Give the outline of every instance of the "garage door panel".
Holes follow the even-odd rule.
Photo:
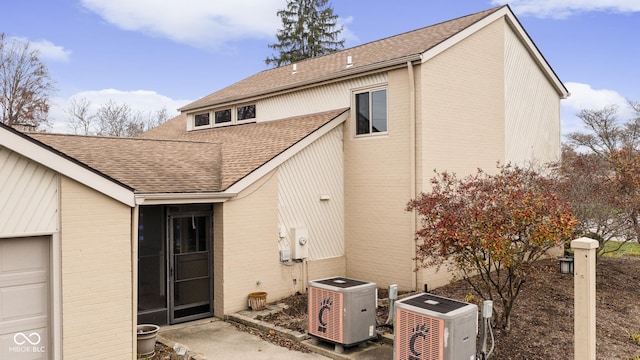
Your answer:
[[[21,333],[32,331],[32,329],[46,329],[48,320],[46,316],[38,316],[24,319],[4,321],[0,323],[0,337],[8,336],[13,337],[17,332],[23,332]]]
[[[1,315],[0,320],[10,320],[20,318],[47,315],[48,301],[47,295],[48,291],[47,284],[32,284],[23,286],[19,286],[0,288],[0,311]]]
[[[46,328],[31,328],[19,333],[0,335],[0,360],[35,360],[48,359],[47,355],[48,333]]]
[[[32,272],[48,271],[49,264],[48,261],[48,247],[44,246],[43,241],[46,239],[40,238],[25,238],[23,239],[12,239],[0,240],[0,275],[7,275],[31,271]]]
[[[49,282],[49,237],[33,237],[28,238],[0,239],[0,360],[47,359],[50,287]]]
[[[38,284],[47,283],[49,275],[46,271],[30,271],[28,272],[20,273],[0,274],[0,288],[29,285],[34,284]]]

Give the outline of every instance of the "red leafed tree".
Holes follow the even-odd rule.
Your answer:
[[[462,277],[482,299],[499,302],[495,312],[496,326],[510,330],[510,317],[515,301],[530,274],[530,264],[548,254],[548,250],[569,240],[574,232],[576,221],[569,208],[553,191],[553,181],[531,169],[499,164],[497,173],[493,175],[478,169],[476,174],[460,179],[454,174],[443,172],[431,179],[432,190],[409,202],[407,210],[416,210],[422,221],[422,228],[416,234],[416,259],[420,267],[440,266],[444,263],[452,271]]]

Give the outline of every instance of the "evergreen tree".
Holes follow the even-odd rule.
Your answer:
[[[268,46],[277,51],[279,55],[265,59],[267,65],[275,64],[276,67],[300,61],[309,58],[325,55],[339,50],[344,47],[344,39],[338,39],[343,28],[337,26],[338,16],[334,14],[332,7],[327,4],[329,0],[288,0],[286,9],[280,10],[277,14],[282,20],[283,27],[276,33],[277,43]]]

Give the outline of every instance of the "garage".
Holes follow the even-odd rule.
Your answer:
[[[50,268],[49,262],[50,254],[50,237],[26,237],[17,238],[0,239],[0,338],[2,342],[2,349],[0,359],[46,359],[49,339]]]

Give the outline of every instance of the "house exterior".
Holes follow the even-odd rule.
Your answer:
[[[569,94],[507,5],[308,60],[260,72],[181,108],[181,115],[135,139],[98,138],[66,135],[12,134],[92,173],[92,178],[69,177],[59,169],[43,169],[67,183],[115,203],[123,218],[111,221],[101,217],[110,229],[121,222],[128,232],[117,246],[119,269],[131,276],[120,284],[129,292],[131,307],[120,312],[134,332],[136,323],[175,323],[211,316],[219,317],[247,308],[247,294],[258,291],[268,292],[268,302],[306,290],[307,281],[337,275],[375,282],[379,288],[398,283],[400,290],[422,290],[426,283],[431,289],[449,281],[448,273],[416,269],[414,235],[420,224],[415,214],[404,210],[408,201],[428,188],[434,169],[466,174],[481,168],[492,171],[497,161],[518,163],[558,161],[560,154],[560,100]],[[71,262],[86,257],[87,238],[80,225],[87,222],[70,214],[68,223],[63,200],[48,231],[25,230],[24,234],[46,234],[63,256],[50,249],[51,268],[65,284],[57,298],[57,312],[84,294],[64,296],[67,286],[64,277],[83,276],[81,268],[65,267],[65,253]],[[55,344],[65,344],[66,316],[52,331]],[[120,201],[93,183],[98,179],[127,194]],[[15,151],[0,142],[0,149],[9,148],[14,156],[47,166],[28,154],[30,149]],[[21,237],[0,224],[0,239]],[[67,240],[65,226],[78,227],[76,240]],[[56,189],[61,200],[74,193],[60,185]],[[84,202],[83,216],[91,217],[93,207]],[[15,200],[0,210],[11,213],[19,201]],[[99,239],[107,233],[99,230],[90,239],[101,245]],[[69,327],[71,334],[82,327]],[[90,275],[81,280],[96,281]]]
[[[131,358],[135,356],[135,311],[133,299],[135,280],[133,276],[132,208],[135,204],[132,189],[101,174],[18,132],[0,124],[0,305],[0,359],[48,359]]]

